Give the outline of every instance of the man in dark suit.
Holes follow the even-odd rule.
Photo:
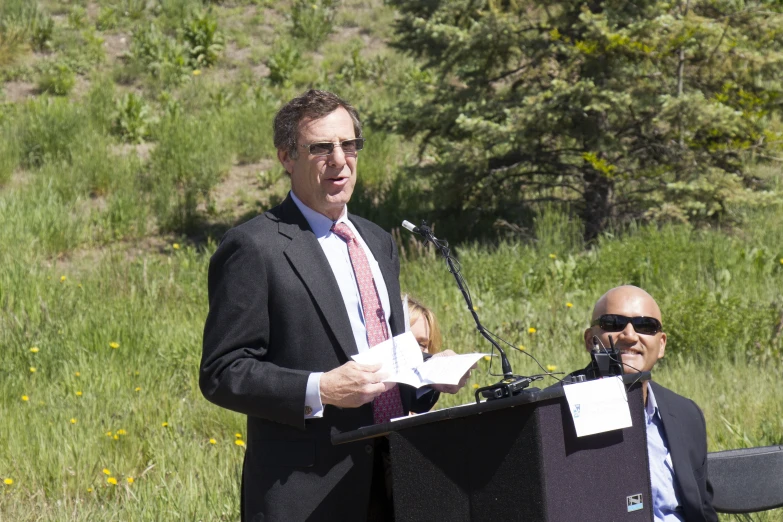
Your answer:
[[[355,186],[358,155],[364,144],[357,110],[331,92],[311,90],[287,103],[275,116],[275,143],[280,161],[291,178],[291,191],[283,204],[227,232],[209,265],[209,314],[206,320],[200,378],[201,391],[209,401],[248,416],[247,447],[243,469],[242,517],[243,521],[350,520],[385,519],[391,511],[383,464],[384,443],[370,440],[332,447],[331,434],[388,421],[390,417],[429,410],[438,398],[438,389],[423,393],[412,388],[381,383],[380,365],[360,365],[349,358],[405,330],[399,283],[399,262],[393,237],[369,221],[347,213],[347,204]],[[441,391],[455,392],[459,387],[440,387]]]
[[[650,380],[643,388],[647,426],[647,433],[653,501],[653,513],[656,521],[717,521],[717,515],[712,505],[713,489],[707,478],[707,456],[706,427],[703,414],[694,402]],[[662,328],[660,309],[652,296],[640,288],[628,285],[611,289],[596,302],[593,312],[591,327],[584,331],[584,340],[588,353],[597,342],[608,348],[610,334],[621,354],[625,374],[652,370],[658,360],[664,356],[667,338]]]

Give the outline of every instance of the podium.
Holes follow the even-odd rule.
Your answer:
[[[376,437],[388,436],[392,466],[395,519],[399,521],[577,521],[652,521],[652,504],[642,392],[642,382],[650,378],[649,372],[624,376],[632,422],[629,428],[577,438],[562,386],[527,390],[513,397],[441,410],[333,435],[332,442],[338,444]]]

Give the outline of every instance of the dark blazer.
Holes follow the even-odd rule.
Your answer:
[[[326,405],[323,418],[304,420],[306,385],[310,372],[327,372],[349,361],[358,351],[338,285],[321,247],[290,195],[281,205],[227,232],[209,264],[209,312],[205,326],[200,378],[201,393],[212,403],[248,415],[245,461],[243,466],[242,521],[283,520],[362,520],[366,517],[372,473],[374,444],[371,440],[335,446],[329,441],[333,432],[350,430],[373,424],[372,405],[342,409]],[[394,336],[405,331],[399,284],[399,262],[393,237],[374,224],[356,216],[349,216],[380,266],[387,287],[391,308],[389,322]],[[437,393],[429,393],[417,400],[414,388],[400,386],[405,411],[427,412],[437,400]]]
[[[654,393],[666,435],[675,475],[680,489],[680,500],[686,522],[717,521],[718,517],[712,505],[713,489],[708,479],[707,456],[706,425],[704,417],[699,407],[692,401],[650,380],[649,384]]]

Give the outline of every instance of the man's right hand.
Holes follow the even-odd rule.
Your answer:
[[[355,408],[370,402],[389,387],[380,381],[386,376],[377,372],[381,369],[381,364],[365,365],[351,361],[341,366],[323,374],[320,379],[320,391],[321,401],[324,406],[328,404],[345,408]]]

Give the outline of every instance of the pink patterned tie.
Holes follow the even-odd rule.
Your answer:
[[[385,316],[368,260],[361,246],[357,241],[351,229],[344,223],[338,223],[332,226],[332,232],[347,243],[349,256],[354,272],[359,291],[365,322],[369,346],[373,347],[389,338]],[[375,424],[387,422],[392,418],[404,416],[398,384],[374,399],[373,406],[374,420]]]

